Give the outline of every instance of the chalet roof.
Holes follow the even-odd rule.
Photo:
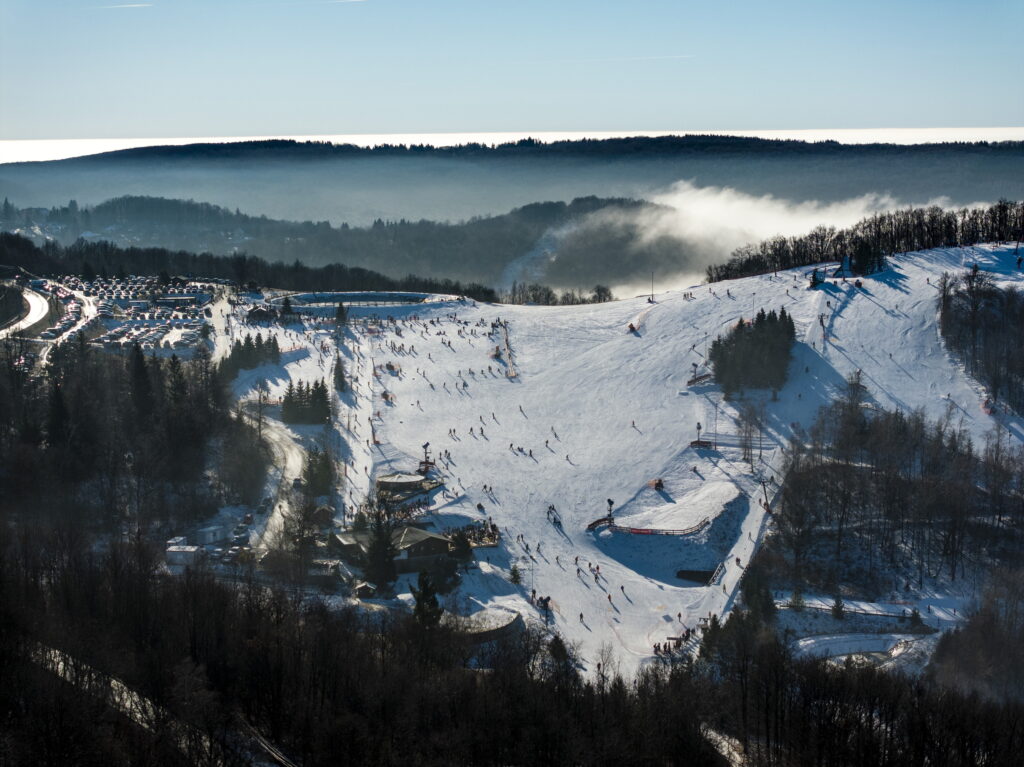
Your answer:
[[[443,535],[411,526],[402,526],[394,530],[392,534],[392,543],[398,551],[402,551],[426,540],[435,540],[442,541],[446,544],[450,543],[450,539]],[[358,545],[364,552],[368,549],[371,536],[370,530],[357,531],[343,531],[335,533],[335,539],[343,546]]]
[[[396,535],[392,535],[392,540],[397,549],[400,551],[427,540],[435,540],[442,541],[446,544],[451,543],[446,536],[413,527],[405,527],[395,531]]]
[[[408,473],[397,472],[378,476],[376,482],[397,483],[407,483],[412,484],[422,482],[424,478],[421,475]]]

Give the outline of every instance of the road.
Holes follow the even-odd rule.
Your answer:
[[[213,764],[221,764],[220,751],[208,735],[181,721],[172,714],[125,684],[118,678],[102,672],[59,650],[39,644],[30,657],[35,663],[71,685],[96,697],[146,731],[167,731],[181,752],[187,756],[200,752],[209,755]],[[247,722],[241,721],[234,735],[237,741],[225,738],[223,743],[230,743],[225,751],[237,757],[248,752],[252,764],[274,763],[283,767],[295,767],[294,763]]]
[[[42,295],[34,291],[27,288],[23,288],[22,293],[29,305],[29,310],[27,315],[20,320],[4,330],[0,331],[0,338],[2,338],[19,333],[24,329],[42,320],[46,315],[48,311],[48,306],[47,299]]]

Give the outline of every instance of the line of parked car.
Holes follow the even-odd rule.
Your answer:
[[[41,332],[40,337],[44,339],[50,340],[59,338],[70,330],[81,321],[82,309],[81,303],[77,300],[71,299],[66,303],[66,313],[56,325]]]

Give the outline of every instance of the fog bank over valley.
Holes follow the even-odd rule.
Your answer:
[[[914,146],[817,144],[715,137],[670,137],[608,141],[475,147],[362,149],[329,145],[280,142],[152,148],[60,161],[0,165],[0,194],[24,206],[46,206],[71,199],[90,206],[123,194],[199,200],[277,219],[363,226],[377,220],[426,220],[459,222],[475,216],[497,215],[532,202],[589,196],[651,199],[682,179],[698,187],[726,187],[755,196],[771,195],[790,200],[836,202],[871,194],[903,200],[928,200],[942,195],[958,206],[985,199],[1024,197],[1024,144],[947,144]]]
[[[147,148],[61,161],[0,165],[0,193],[23,212],[5,226],[38,238],[52,237],[68,244],[76,238],[108,239],[122,245],[157,246],[223,254],[243,252],[273,261],[356,265],[398,278],[408,274],[481,283],[507,289],[515,282],[543,282],[557,289],[589,290],[599,282],[626,296],[650,290],[651,272],[662,289],[699,282],[707,265],[722,262],[738,247],[772,237],[803,234],[818,226],[846,227],[872,213],[910,206],[960,207],[1024,196],[1024,144],[848,145],[715,137],[667,137],[545,144],[527,142],[500,146],[362,148],[313,143],[275,142]],[[75,210],[49,210],[76,200]]]

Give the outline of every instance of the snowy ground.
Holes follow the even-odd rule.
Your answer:
[[[374,475],[415,469],[427,441],[447,482],[447,494],[436,494],[432,517],[438,529],[490,517],[504,536],[499,548],[478,550],[479,567],[464,578],[459,598],[464,605],[505,607],[540,617],[530,602],[531,591],[551,596],[554,624],[592,666],[603,643],[610,643],[627,673],[652,658],[652,645],[729,608],[765,525],[763,478],[771,498],[785,442],[808,425],[854,371],[861,370],[870,396],[883,408],[923,409],[931,419],[951,413],[979,442],[996,421],[981,410],[984,393],[945,352],[936,328],[935,284],[940,274],[974,263],[1019,282],[1010,248],[981,247],[910,254],[893,258],[890,270],[865,281],[863,290],[841,282],[809,290],[802,270],[743,279],[659,295],[654,305],[641,298],[581,307],[494,306],[459,301],[388,309],[355,308],[344,352],[356,389],[339,403],[339,414],[330,427],[271,427],[271,440],[282,456],[281,480],[293,474],[303,446],[320,443],[337,451],[347,476],[346,503],[364,499]],[[708,343],[743,316],[785,305],[799,328],[789,380],[776,401],[765,399],[768,427],[753,467],[741,462],[734,408],[713,385],[686,387],[695,365],[701,371]],[[260,328],[279,335],[283,364],[244,372],[236,383],[236,395],[249,398],[258,379],[266,379],[273,398],[281,395],[289,380],[328,379],[334,352],[331,327]],[[635,527],[679,530],[709,517],[711,525],[692,536],[629,535],[605,530],[586,532],[587,523],[605,515],[611,498],[617,523]],[[711,587],[698,587],[675,578],[677,569],[712,569],[725,567]],[[217,314],[219,353],[248,328]],[[490,354],[505,341],[492,322],[506,321],[515,376]],[[717,439],[718,450],[691,449],[700,422],[703,438]],[[1020,418],[997,416],[1016,439],[1024,437]],[[371,329],[358,321],[380,314],[396,318]],[[513,563],[524,573],[519,588],[507,582]],[[561,530],[548,521],[549,503],[562,518]],[[655,477],[665,480],[663,492],[648,485]],[[600,566],[600,578],[593,577],[588,565]]]

